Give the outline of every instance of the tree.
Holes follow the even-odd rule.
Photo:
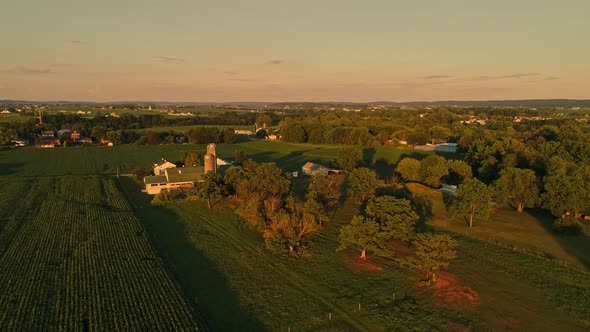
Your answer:
[[[197,196],[203,199],[207,200],[208,206],[210,208],[212,208],[213,204],[218,201],[222,199],[228,195],[228,190],[226,185],[221,174],[213,172],[208,172],[202,175],[203,181],[196,183],[196,188]]]
[[[191,167],[202,166],[203,164],[203,158],[199,153],[192,151],[188,151],[183,154],[182,160],[185,167]]]
[[[413,243],[416,249],[416,257],[410,261],[417,267],[426,271],[426,277],[436,283],[436,273],[440,270],[448,267],[450,261],[457,257],[456,247],[458,243],[447,234],[418,234]]]
[[[517,209],[518,212],[522,212],[525,207],[531,208],[537,205],[539,201],[539,192],[538,181],[534,172],[528,169],[522,169],[510,167],[501,171],[500,174],[500,178],[496,181],[495,188],[497,202],[509,204]]]
[[[420,181],[420,163],[418,160],[411,158],[405,158],[399,162],[395,170],[406,182],[413,182]]]
[[[337,183],[335,178],[331,176],[325,176],[320,174],[316,174],[311,177],[311,179],[306,196],[306,199],[310,199],[318,201],[319,204],[328,208],[335,206],[340,198],[340,194]]]
[[[100,141],[101,140],[105,139],[106,135],[106,129],[102,126],[94,126],[91,130],[91,136]]]
[[[0,145],[4,145],[9,143],[13,141],[15,138],[15,133],[13,129],[8,128],[0,127]]]
[[[341,227],[339,237],[339,241],[340,245],[337,249],[338,252],[351,247],[361,250],[360,259],[366,259],[367,250],[379,254],[383,254],[387,252],[386,247],[387,241],[386,237],[375,220],[370,218],[365,218],[361,216],[355,216],[350,224]]]
[[[417,221],[420,219],[413,209],[409,200],[401,198],[397,198],[392,196],[382,196],[377,198],[373,198],[368,201],[365,212],[367,217],[371,218],[377,221],[389,238],[393,238],[408,243],[415,237]]]
[[[236,141],[237,137],[236,133],[235,135],[235,130],[231,128],[225,128],[222,133],[223,141],[223,142],[228,144],[232,144]]]
[[[302,252],[306,247],[306,237],[319,231],[319,224],[313,215],[307,212],[302,204],[291,198],[287,200],[286,208],[280,210],[272,216],[268,227],[264,230],[263,235],[266,246],[269,250],[277,252],[286,252],[290,255],[296,252]]]
[[[421,182],[431,187],[438,188],[441,184],[441,179],[449,174],[446,159],[442,157],[434,155],[432,155],[420,161],[420,170],[419,170]]]
[[[108,131],[106,134],[106,139],[111,142],[115,145],[118,145],[122,143],[122,136],[121,131]]]
[[[447,160],[448,169],[449,173],[446,179],[447,184],[458,185],[472,178],[473,177],[472,170],[471,166],[465,162],[461,160]]]
[[[560,217],[567,215],[578,217],[584,212],[590,211],[590,167],[585,165],[576,167],[572,170],[568,170],[563,173],[552,174],[546,177],[544,186],[545,192],[544,199],[545,205],[555,216]]]
[[[356,147],[346,147],[338,151],[337,156],[337,162],[340,168],[347,171],[351,171],[355,168],[362,166],[363,162],[362,148],[354,146]]]
[[[474,178],[459,186],[455,194],[455,197],[451,206],[451,210],[456,214],[466,215],[469,219],[469,227],[473,226],[473,218],[479,218],[484,220],[489,218],[492,205],[492,192],[490,188],[479,180]]]
[[[434,143],[435,145],[435,140],[442,140],[446,141],[452,134],[451,130],[445,127],[436,126],[432,126],[429,130],[430,137],[433,145]]]
[[[363,202],[370,198],[374,196],[378,187],[380,183],[375,172],[367,168],[355,168],[349,175],[347,179],[348,188],[347,192],[349,197],[353,198],[360,202]]]

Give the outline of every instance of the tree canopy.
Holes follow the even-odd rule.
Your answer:
[[[419,217],[414,211],[409,200],[402,198],[398,198],[391,196],[380,196],[382,197],[373,198],[368,201],[365,212],[366,216],[373,219],[378,223],[389,238],[393,238],[408,243],[415,237],[416,231],[416,227]]]
[[[491,211],[492,203],[492,190],[486,185],[477,179],[472,179],[463,184],[459,185],[450,209],[456,214],[468,216],[469,227],[473,227],[473,219],[478,218],[484,220],[488,219]]]
[[[361,251],[360,258],[362,259],[366,259],[367,250],[378,254],[382,254],[386,252],[387,239],[385,235],[381,230],[378,223],[374,219],[361,216],[355,216],[350,224],[341,227],[339,237],[340,246],[337,248],[337,252],[351,247]]]
[[[446,269],[451,261],[457,257],[456,247],[458,243],[447,234],[418,234],[413,243],[416,249],[415,253],[416,258],[411,260],[415,266],[425,271],[428,278],[436,283],[437,278],[436,273],[442,269]]]
[[[500,172],[500,178],[496,181],[495,188],[497,201],[500,203],[505,203],[510,205],[517,209],[518,212],[522,212],[525,207],[531,208],[535,206],[540,202],[538,181],[534,171],[527,169],[522,169],[511,167],[505,169]]]
[[[349,174],[347,180],[348,188],[347,192],[349,197],[353,198],[360,202],[363,202],[375,195],[376,191],[379,186],[380,182],[375,172],[367,168],[356,168]]]
[[[362,166],[363,162],[362,148],[354,146],[352,147],[346,147],[339,150],[337,154],[337,163],[342,170],[351,171],[355,168]]]
[[[419,171],[420,177],[421,182],[431,187],[437,188],[441,186],[441,179],[449,174],[446,159],[440,156],[432,155],[420,161],[420,167]]]
[[[403,180],[407,182],[416,182],[420,181],[420,161],[412,158],[403,158],[398,164],[395,171],[400,174]]]

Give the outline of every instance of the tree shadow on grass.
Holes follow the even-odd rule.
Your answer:
[[[406,190],[406,198],[411,201],[414,208],[419,217],[419,220],[417,226],[417,230],[421,232],[426,230],[426,221],[433,219],[433,209],[431,201],[425,196]]]
[[[126,195],[134,207],[135,214],[141,221],[145,228],[152,243],[162,258],[166,267],[180,286],[186,298],[195,310],[196,314],[200,321],[213,330],[228,331],[246,330],[251,331],[261,331],[266,329],[262,323],[240,305],[236,295],[231,289],[224,274],[216,268],[215,263],[210,260],[192,244],[185,225],[180,221],[180,217],[171,209],[150,207],[148,195],[140,193],[139,185],[130,178],[124,177],[120,179]]]
[[[581,220],[583,227],[582,233],[578,235],[564,235],[555,233],[552,228],[553,222],[555,218],[547,211],[542,209],[532,209],[527,211],[530,215],[534,217],[537,222],[545,229],[547,233],[551,234],[568,255],[574,257],[582,266],[586,271],[590,271],[590,256],[587,254],[590,253],[590,224],[586,221]]]

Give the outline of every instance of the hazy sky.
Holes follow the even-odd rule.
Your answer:
[[[590,98],[590,0],[385,0],[290,0],[207,0],[0,0],[0,99],[117,101],[122,100],[187,101],[392,101],[470,99]]]

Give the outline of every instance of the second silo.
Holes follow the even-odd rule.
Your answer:
[[[216,157],[213,155],[209,153],[207,153],[204,157],[204,169],[205,173],[209,172],[213,172],[216,173]]]

